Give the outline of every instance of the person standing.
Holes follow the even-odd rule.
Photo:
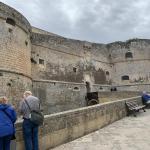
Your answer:
[[[23,116],[23,135],[25,147],[26,150],[37,150],[39,149],[38,138],[38,125],[37,125],[30,121],[30,116],[31,110],[39,110],[40,108],[40,102],[38,98],[34,96],[32,96],[32,92],[30,91],[25,91],[25,92],[19,106],[19,110]]]
[[[7,97],[3,96],[4,97],[0,97],[0,150],[10,150],[10,142],[12,138],[15,133],[15,131],[14,124],[17,118],[16,113],[13,107],[12,106],[8,104],[8,100]]]

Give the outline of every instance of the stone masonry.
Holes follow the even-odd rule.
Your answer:
[[[109,91],[113,85],[114,86],[121,90],[127,90],[136,91],[149,90],[150,78],[149,66],[150,64],[150,40],[146,39],[134,39],[123,42],[116,42],[108,44],[101,44],[69,39],[31,26],[25,17],[14,9],[0,2],[0,86],[0,95],[7,95],[13,104],[17,105],[21,97],[24,90],[32,90],[36,96],[40,97],[42,103],[45,111],[45,113],[50,113],[86,106],[85,98],[86,92],[99,91]]]

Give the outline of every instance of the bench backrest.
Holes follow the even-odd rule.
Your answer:
[[[133,102],[126,102],[126,106],[127,105],[129,109],[132,109],[139,106],[135,101],[131,101]]]

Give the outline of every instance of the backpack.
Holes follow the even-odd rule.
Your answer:
[[[27,105],[30,111],[30,113],[29,118],[31,122],[38,126],[42,125],[44,121],[44,116],[41,111],[39,107],[39,110],[31,110],[31,109],[26,99],[25,102]]]

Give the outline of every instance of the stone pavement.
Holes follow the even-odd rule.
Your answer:
[[[147,112],[142,112],[137,115],[137,117],[127,117],[97,131],[78,139],[66,144],[60,146],[53,149],[51,150],[150,150],[150,110],[145,111]]]

